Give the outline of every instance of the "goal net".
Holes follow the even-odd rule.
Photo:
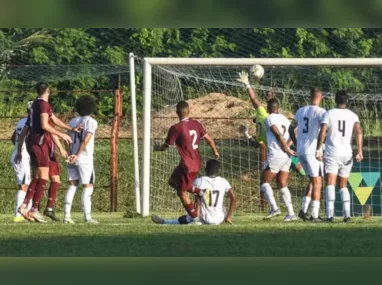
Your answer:
[[[253,121],[257,115],[249,99],[247,89],[237,81],[239,71],[249,72],[254,61],[238,65],[220,65],[216,59],[216,65],[158,64],[146,69],[145,79],[149,78],[150,82],[145,84],[145,89],[151,88],[150,116],[151,126],[146,143],[150,143],[149,176],[146,169],[142,175],[151,182],[144,185],[149,196],[149,210],[154,212],[180,214],[184,212],[178,196],[168,185],[168,179],[180,160],[176,148],[171,148],[166,152],[152,153],[152,144],[156,142],[163,143],[169,127],[178,121],[175,111],[175,106],[179,100],[187,100],[190,105],[191,113],[190,117],[200,120],[205,127],[210,136],[214,138],[221,155],[222,168],[221,173],[231,184],[237,196],[238,204],[237,213],[242,214],[250,213],[254,214],[262,212],[260,200],[260,183],[263,159],[261,149],[245,139],[239,130],[240,125],[248,125],[250,135],[256,136],[256,125]],[[309,88],[320,87],[325,93],[322,108],[329,109],[334,107],[334,94],[339,89],[349,90],[350,95],[349,108],[359,115],[364,133],[364,160],[361,164],[355,161],[349,182],[352,215],[361,215],[367,212],[373,215],[381,215],[381,192],[380,171],[382,123],[381,118],[382,97],[381,68],[373,66],[327,66],[289,65],[263,65],[266,73],[259,82],[250,75],[250,82],[265,107],[266,101],[265,93],[272,90],[280,102],[282,113],[291,120],[298,108],[309,104]],[[299,210],[303,194],[309,178],[297,172],[298,162],[294,161],[290,174],[289,188],[292,194],[295,211]],[[203,162],[212,157],[212,153],[207,144],[202,142],[199,147]],[[336,215],[342,216],[342,203],[337,190]],[[273,184],[279,205],[283,205],[277,191],[278,186]],[[147,78],[147,70],[151,71]],[[268,206],[263,210],[268,211]]]

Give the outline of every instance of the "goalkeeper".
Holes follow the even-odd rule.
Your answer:
[[[245,124],[240,126],[240,131],[244,136],[254,147],[258,147],[261,143],[262,144],[266,145],[266,134],[264,124],[264,122],[268,115],[266,108],[261,105],[261,102],[256,95],[255,91],[253,89],[249,84],[248,73],[242,71],[239,75],[238,81],[244,84],[248,91],[250,99],[256,111],[256,116],[253,121],[256,125],[256,137],[252,137],[248,132],[248,128]],[[296,170],[300,175],[305,176],[305,173],[302,166],[299,161],[297,157],[292,157],[292,168]],[[273,91],[268,91],[266,94],[266,99],[267,101],[275,97]]]

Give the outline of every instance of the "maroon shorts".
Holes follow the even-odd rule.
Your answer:
[[[47,144],[37,145],[35,144],[31,146],[32,156],[32,164],[35,164],[36,167],[49,167],[50,161],[50,149],[48,145]]]
[[[193,185],[194,180],[198,177],[198,172],[187,172],[187,171],[183,165],[178,165],[174,170],[169,180],[169,185],[172,187],[177,190],[186,191],[191,190]]]

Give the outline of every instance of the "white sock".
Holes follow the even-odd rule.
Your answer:
[[[78,186],[70,185],[67,190],[65,195],[64,202],[64,210],[65,218],[71,218],[71,211],[73,200]]]
[[[16,203],[15,216],[18,217],[22,215],[18,212],[18,208],[22,205],[26,195],[26,192],[22,191],[23,190],[18,190],[16,194]]]
[[[333,218],[334,216],[334,211],[335,193],[335,186],[331,185],[328,185],[325,190],[326,208],[326,212],[327,218]]]
[[[180,224],[178,220],[164,220],[164,224]]]
[[[93,186],[89,187],[85,187],[83,188],[82,197],[82,203],[85,220],[91,220],[91,196],[93,192]]]
[[[273,191],[269,183],[265,183],[261,185],[261,191],[264,192],[266,199],[270,206],[273,211],[277,210],[278,208],[276,201],[274,197]]]
[[[280,189],[281,196],[285,206],[286,206],[288,214],[288,215],[292,216],[295,215],[292,203],[290,191],[289,191],[288,187],[284,187]]]
[[[33,203],[33,200],[30,200],[29,205],[28,203],[27,209],[30,211],[32,207]]]
[[[302,212],[307,213],[308,208],[311,201],[311,197],[307,196],[304,196],[302,200],[301,208]]]
[[[346,218],[350,217],[350,194],[348,188],[344,188],[340,189],[341,198],[343,206],[343,212],[344,218]]]
[[[311,212],[312,217],[316,219],[318,218],[319,214],[320,205],[320,201],[312,201]]]

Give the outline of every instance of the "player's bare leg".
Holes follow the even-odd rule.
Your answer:
[[[327,221],[332,222],[334,218],[334,212],[335,192],[335,187],[337,178],[337,174],[330,174],[330,173],[326,175],[327,185],[325,191],[326,207],[326,211]]]
[[[291,196],[288,186],[289,174],[289,172],[281,171],[280,170],[278,177],[278,182],[280,186],[280,193],[284,204],[287,210],[287,214],[284,219],[285,222],[289,222],[297,219],[294,212]]]
[[[320,204],[322,185],[322,177],[320,176],[316,177],[313,177],[312,180],[313,191],[312,192],[312,198],[311,217],[311,221],[316,222],[320,222],[321,220],[319,217]]]
[[[269,170],[264,170],[263,173],[263,182],[261,186],[261,192],[263,192],[266,199],[271,209],[269,213],[265,218],[265,219],[269,219],[274,217],[280,215],[280,210],[277,204],[275,199],[273,190],[270,184],[272,181],[277,175],[277,173],[273,173]]]
[[[71,216],[71,212],[73,200],[78,187],[79,181],[80,180],[70,180],[72,181],[68,181],[68,188],[65,195],[64,202],[64,223],[72,224],[76,223],[72,220]]]
[[[312,198],[312,194],[313,184],[311,180],[306,187],[303,199],[302,198],[301,208],[298,215],[303,221],[307,220],[307,214],[308,208]]]
[[[56,204],[57,193],[59,189],[60,185],[60,176],[58,175],[54,175],[50,176],[50,178],[51,183],[49,188],[48,197],[47,208],[44,210],[43,215],[48,217],[54,221],[60,221],[60,219],[56,217],[54,210],[55,202]]]
[[[350,217],[350,195],[349,191],[347,187],[348,178],[338,176],[338,187],[340,192],[343,208],[343,212],[344,222],[350,222],[351,218]]]

